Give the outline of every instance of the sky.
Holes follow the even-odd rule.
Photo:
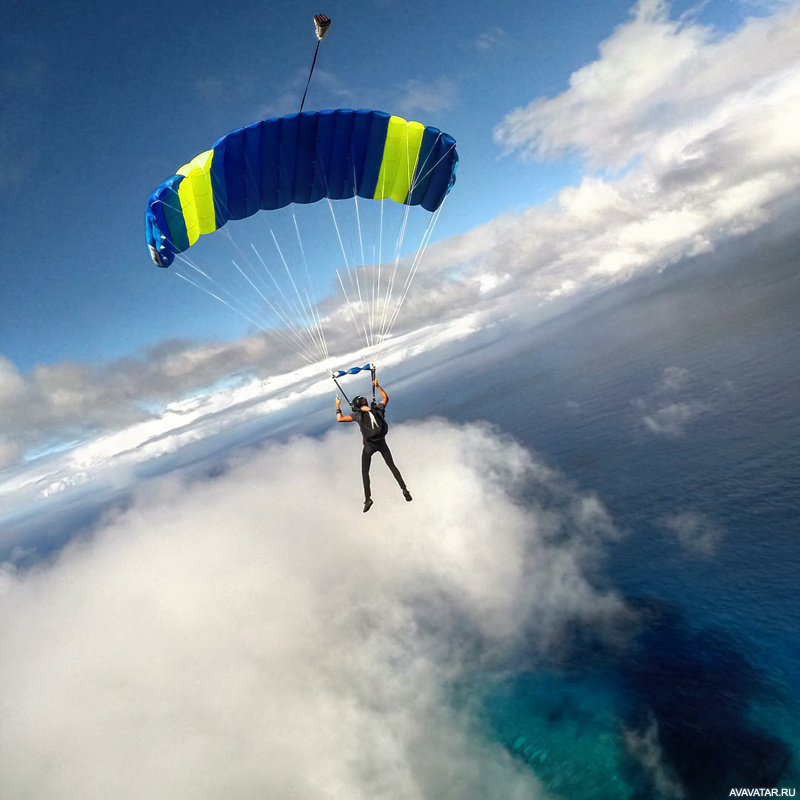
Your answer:
[[[489,786],[506,798],[548,795],[498,744],[465,731],[465,719],[441,701],[447,686],[469,674],[472,655],[501,672],[530,637],[548,654],[566,620],[585,619],[614,631],[629,612],[621,598],[590,580],[604,546],[619,535],[601,500],[487,424],[430,418],[391,430],[397,453],[426,451],[428,458],[399,463],[415,496],[410,519],[374,507],[368,537],[361,526],[359,483],[336,478],[354,472],[351,429],[321,430],[333,407],[330,381],[224,306],[152,264],[145,248],[143,211],[148,194],[178,167],[238,125],[297,110],[314,50],[312,16],[326,12],[334,22],[320,52],[306,108],[378,108],[428,122],[456,137],[460,159],[457,177],[380,365],[388,385],[461,346],[578,313],[586,301],[715,253],[732,253],[748,234],[794,229],[800,182],[800,8],[796,2],[664,2],[435,4],[357,1],[326,9],[301,3],[158,4],[147,1],[127,7],[54,3],[40,16],[23,3],[5,3],[0,66],[3,290],[0,294],[0,557],[0,772],[15,797],[135,796],[214,797],[236,785],[240,796],[382,798],[485,797]],[[678,364],[658,371],[656,387],[633,408],[652,437],[679,437],[707,408],[686,390],[693,377]],[[713,551],[723,533],[712,520],[683,508],[660,522],[669,536],[700,555]],[[221,435],[244,442],[267,419],[276,435],[260,449],[229,455],[211,472],[170,467],[212,462]],[[360,343],[343,326],[330,336],[330,351],[347,367],[361,357]],[[310,435],[285,443],[299,405],[308,410]],[[389,497],[396,487],[377,469],[374,493]],[[327,309],[343,315],[342,300],[332,297]],[[212,261],[217,242],[202,243]]]
[[[461,156],[457,177],[400,319],[399,333],[410,333],[434,322],[480,328],[491,320],[513,317],[535,319],[568,300],[715,247],[766,222],[797,186],[797,7],[794,3],[710,2],[693,5],[645,0],[635,5],[568,3],[556,12],[528,4],[500,3],[463,13],[461,6],[444,3],[423,13],[412,4],[354,3],[329,12],[335,21],[321,48],[308,107],[379,107],[430,122],[455,136]],[[288,4],[189,10],[188,4],[111,10],[65,3],[40,21],[21,3],[8,7],[0,91],[7,109],[0,135],[9,154],[0,172],[3,193],[4,290],[0,296],[0,464],[127,424],[241,370],[265,378],[292,366],[248,321],[150,262],[144,245],[142,208],[150,191],[193,155],[236,126],[296,109],[314,50],[311,7]],[[357,351],[352,333],[337,328],[331,346],[337,355]],[[223,235],[199,243],[226,265],[232,254],[216,255],[212,248],[227,241]],[[76,36],[94,46],[74,47]]]

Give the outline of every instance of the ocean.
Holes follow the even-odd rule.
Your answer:
[[[525,446],[584,494],[592,492],[607,510],[619,536],[604,543],[590,580],[622,597],[629,613],[611,630],[576,621],[550,653],[522,647],[515,661],[474,668],[452,685],[452,705],[468,709],[477,735],[502,744],[520,770],[532,771],[551,796],[572,800],[714,800],[742,790],[777,790],[772,796],[793,796],[800,781],[800,462],[800,312],[800,236],[772,226],[717,251],[613,287],[538,325],[523,314],[393,368],[384,380],[393,400],[389,422],[409,424],[437,415],[457,423],[487,421]],[[244,426],[213,444],[161,459],[152,473],[191,469],[210,476],[233,451],[299,433],[323,434],[331,430],[331,403],[329,397]],[[96,525],[109,508],[125,507],[127,487],[88,506],[82,500],[36,522],[16,521],[39,549],[37,558]],[[411,486],[417,497],[426,487]]]
[[[486,726],[557,795],[572,800],[679,798],[710,800],[742,788],[793,792],[800,783],[800,460],[800,277],[797,235],[766,255],[758,237],[614,288],[551,322],[526,330],[524,322],[485,334],[480,345],[429,365],[437,379],[416,387],[411,375],[403,388],[458,422],[489,419],[603,502],[622,536],[606,546],[599,579],[619,590],[637,616],[623,648],[586,629],[577,631],[561,659],[522,668],[511,676],[480,686]]]

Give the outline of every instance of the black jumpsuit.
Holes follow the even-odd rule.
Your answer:
[[[362,477],[366,501],[371,497],[371,489],[369,473],[372,456],[376,453],[380,453],[401,488],[405,492],[407,488],[400,472],[393,460],[392,455],[385,438],[385,428],[383,435],[370,436],[374,431],[376,423],[380,427],[382,422],[385,427],[384,417],[385,411],[385,403],[377,403],[371,407],[380,414],[372,414],[358,410],[352,410],[352,417],[358,422],[362,432],[363,440],[362,463]]]

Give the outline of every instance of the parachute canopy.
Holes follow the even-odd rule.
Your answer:
[[[296,114],[264,120],[231,132],[177,171],[149,196],[146,209],[146,239],[152,259],[158,266],[169,267],[175,256],[191,247],[201,234],[214,232],[230,220],[247,218],[260,210],[273,210],[292,204],[352,198],[386,199],[436,212],[454,183],[458,158],[453,138],[435,128],[379,111],[340,109]]]

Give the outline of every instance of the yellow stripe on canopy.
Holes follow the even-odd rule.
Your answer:
[[[425,129],[421,123],[413,121],[409,122],[397,116],[391,116],[389,121],[383,155],[374,198],[379,199],[389,198],[399,203],[404,203],[408,197],[416,167],[423,134]]]
[[[176,174],[185,176],[179,185],[178,192],[190,246],[196,242],[200,234],[210,233],[216,230],[216,221],[210,171],[214,150],[207,150],[179,169]]]

